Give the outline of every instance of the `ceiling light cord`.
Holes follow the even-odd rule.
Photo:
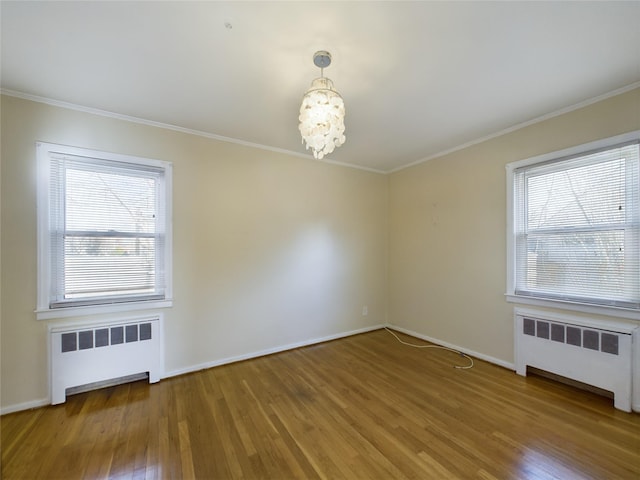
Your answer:
[[[401,344],[412,347],[417,348],[432,348],[446,350],[460,355],[464,357],[470,361],[470,364],[465,366],[455,365],[454,368],[459,369],[469,369],[474,366],[474,362],[472,358],[468,355],[462,352],[447,347],[436,345],[418,345],[409,343],[404,341],[399,338],[397,334],[385,326],[384,329],[396,338]]]

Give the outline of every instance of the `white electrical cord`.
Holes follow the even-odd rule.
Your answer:
[[[384,327],[386,331],[393,335],[401,344],[409,346],[416,348],[433,348],[446,350],[460,355],[466,358],[470,361],[470,364],[466,366],[461,366],[457,365],[453,368],[460,369],[469,369],[474,366],[474,362],[472,358],[468,355],[458,351],[450,348],[437,345],[418,345],[409,343],[402,340],[396,335],[393,331],[386,327]]]

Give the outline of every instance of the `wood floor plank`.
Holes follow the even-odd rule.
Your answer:
[[[507,370],[476,359],[474,369],[460,370],[452,367],[466,363],[464,358],[447,351],[416,349],[401,344],[386,331],[381,330],[167,379],[152,385],[140,382],[70,396],[65,404],[0,417],[2,447],[1,478],[6,479],[146,478],[151,479],[331,479],[335,478],[392,479],[624,479],[640,479],[640,415],[614,410],[612,400],[537,376],[521,377]],[[400,334],[413,343],[426,343]]]

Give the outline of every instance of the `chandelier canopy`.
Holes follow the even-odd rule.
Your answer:
[[[299,122],[299,129],[302,136],[302,142],[306,144],[306,149],[312,149],[315,159],[321,159],[345,142],[345,127],[344,123],[345,109],[342,97],[335,89],[331,80],[323,76],[323,69],[331,64],[331,56],[329,52],[319,51],[314,54],[314,64],[321,69],[321,76],[313,80],[310,87],[304,95],[300,109]]]

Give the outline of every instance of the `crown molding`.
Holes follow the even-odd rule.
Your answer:
[[[311,155],[260,144],[206,132],[121,114],[26,93],[2,88],[0,94],[46,104],[53,106],[144,125],[170,130],[220,141],[292,156],[308,160],[318,161]],[[591,105],[615,96],[623,94],[640,87],[640,80],[626,86],[563,108],[459,145],[433,154],[400,167],[386,171],[362,166],[350,163],[326,159],[319,162],[380,174],[391,174],[470,147],[535,124]]]
[[[293,156],[304,159],[316,161],[312,155],[297,152],[285,149],[269,146],[206,132],[150,120],[85,106],[13,90],[1,88],[0,94],[66,109],[77,111],[120,120],[174,131],[187,134],[258,149]],[[326,159],[324,159],[319,162],[349,168],[356,169],[379,174],[385,174],[388,172],[354,164]]]
[[[631,84],[598,96],[583,101],[521,123],[515,125],[486,136],[470,141],[449,149],[442,151],[400,167],[386,171],[388,175],[429,161],[467,148],[538,123],[591,105],[615,96],[626,93],[640,87],[640,81]]]

